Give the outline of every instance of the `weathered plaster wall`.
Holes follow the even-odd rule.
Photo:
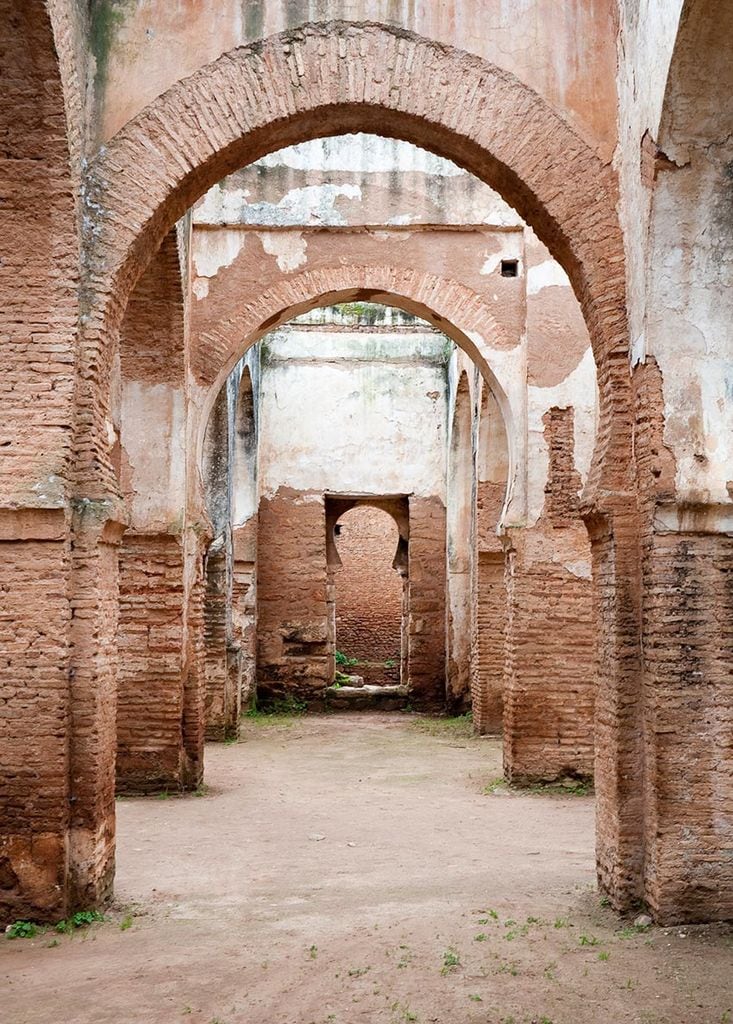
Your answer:
[[[402,314],[382,315],[383,324],[367,325],[361,313],[347,316],[347,324],[322,323],[317,311],[289,327],[268,335],[260,345],[259,476],[261,492],[258,545],[258,686],[264,697],[294,693],[310,702],[321,700],[333,674],[333,639],[329,626],[334,583],[337,615],[340,567],[328,571],[324,493],[370,496],[409,495],[409,594],[406,607],[407,675],[415,705],[440,707],[444,699],[445,463],[447,420],[447,360],[451,346],[447,338]],[[395,573],[398,631],[402,583]],[[400,641],[385,659],[399,657]]]
[[[731,211],[731,168],[733,164],[733,110],[729,99],[733,90],[733,66],[729,42],[733,28],[733,9],[699,0],[686,4],[671,65],[659,132],[659,144],[664,157],[659,159],[652,204],[646,322],[648,349],[657,361],[663,378],[666,413],[664,439],[675,458],[677,495],[680,503],[710,507],[698,526],[733,531],[733,343],[733,215]]]
[[[618,63],[617,75],[619,140],[615,159],[623,185],[620,210],[625,236],[628,308],[633,359],[643,358],[646,351],[645,321],[649,218],[654,158],[667,78],[683,0],[619,0]]]
[[[519,227],[522,223],[517,213],[491,188],[450,161],[403,141],[361,133],[310,141],[275,152],[239,170],[211,189],[194,207],[194,223],[199,225],[280,227],[313,226],[340,228],[351,225],[394,226],[449,224],[472,225],[490,224],[501,227]]]
[[[449,342],[441,335],[427,331],[404,333],[391,329],[334,332],[317,327],[293,327],[270,334],[261,348],[259,475],[261,495],[272,495],[281,487],[352,494],[408,494],[445,498],[446,385],[445,366]]]
[[[106,139],[119,130],[132,115],[176,81],[232,48],[302,24],[340,19],[395,25],[475,53],[518,76],[569,119],[602,153],[609,155],[615,140],[615,8],[611,0],[595,0],[590,4],[577,0],[558,5],[551,0],[508,5],[499,0],[424,5],[388,0],[351,0],[346,3],[329,0],[246,0],[224,0],[213,9],[190,0],[171,6],[133,0],[113,4],[108,0],[100,0],[101,16],[91,47],[97,53],[96,100],[99,139]]]

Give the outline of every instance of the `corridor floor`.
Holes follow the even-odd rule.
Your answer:
[[[464,722],[419,719],[407,714],[248,719],[239,744],[207,747],[206,788],[199,796],[118,800],[118,871],[115,904],[104,921],[69,936],[47,932],[32,939],[0,940],[0,1020],[21,1024],[123,1024],[185,1022],[201,1024],[464,1024],[588,1024],[598,1022],[656,1024],[720,1024],[733,1021],[733,936],[725,926],[635,930],[601,905],[594,882],[592,797],[516,794],[493,785],[502,768],[499,741],[473,738]]]

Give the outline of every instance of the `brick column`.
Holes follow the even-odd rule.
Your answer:
[[[635,500],[620,498],[616,509],[606,514],[595,514],[587,520],[591,541],[594,627],[597,638],[598,676],[595,717],[596,858],[599,885],[619,911],[631,910],[643,896],[641,876],[644,800],[641,702],[639,518]]]
[[[593,773],[593,719],[596,682],[595,635],[592,613],[592,592],[589,567],[587,563],[588,541],[584,526],[555,529],[538,527],[511,531],[508,537],[506,667],[504,702],[504,766],[508,779],[522,782],[549,781],[565,775],[591,777]]]
[[[3,655],[0,677],[0,800],[0,923],[22,918],[53,920],[65,915],[68,902],[69,773],[68,768],[70,637],[71,608],[69,598],[70,549],[70,519],[64,508],[7,510],[0,511],[0,645]]]
[[[185,554],[182,537],[169,534],[143,534],[127,531],[120,548],[120,614],[118,636],[120,659],[118,678],[117,743],[117,790],[122,793],[144,793],[183,788],[184,756],[182,737],[184,690],[184,616],[186,599],[184,573]]]
[[[316,704],[324,699],[326,687],[332,682],[333,651],[329,641],[325,508],[323,494],[281,488],[274,496],[263,498],[260,503],[258,532],[257,639],[258,693],[264,700],[291,697]]]
[[[76,499],[73,521],[72,568],[69,763],[68,909],[97,906],[111,896],[114,874],[116,705],[117,687],[118,553],[123,527],[114,502]]]
[[[206,736],[208,740],[225,740],[238,735],[241,698],[238,665],[238,649],[233,646],[231,622],[232,589],[231,552],[220,540],[218,549],[209,551],[206,560],[206,574],[204,616],[206,698],[205,705]]]
[[[474,626],[474,636],[472,641],[471,682],[474,731],[479,734],[501,734],[503,717],[503,699],[507,601],[505,578],[504,555],[502,551],[479,551],[477,561],[477,591],[473,622]]]
[[[714,510],[697,509],[689,526],[701,525],[702,529],[665,529],[660,522],[645,542],[643,556],[643,615],[645,763],[644,895],[657,920],[663,923],[733,919],[733,608],[733,536],[705,530],[705,520],[714,520]]]
[[[257,581],[256,576],[257,516],[255,513],[248,521],[233,528],[232,535],[232,606],[231,610],[232,642],[239,653],[239,694],[240,708],[248,706],[255,691],[256,673],[256,599]]]
[[[446,705],[445,671],[446,629],[446,508],[438,498],[413,497],[409,498],[409,573],[408,674],[410,701],[413,706],[421,710],[443,711]]]

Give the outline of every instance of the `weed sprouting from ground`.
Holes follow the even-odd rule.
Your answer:
[[[63,934],[72,934],[77,930],[88,926],[96,922],[101,922],[105,920],[104,914],[96,910],[83,910],[75,913],[68,918],[58,922],[53,928],[56,933]],[[31,938],[44,934],[49,928],[26,920],[19,920],[7,927],[5,934],[8,939]]]
[[[80,911],[74,914],[69,918],[58,922],[55,927],[55,932],[66,934],[71,934],[76,930],[87,926],[95,922],[100,922],[105,920],[104,915],[95,910],[90,910],[86,911]]]
[[[29,938],[35,937],[40,931],[39,927],[32,922],[24,920],[17,920],[6,929],[6,935],[8,939]]]
[[[461,965],[460,956],[457,950],[453,947],[449,947],[443,954],[443,965],[441,969],[441,974],[444,975],[451,973]]]
[[[392,1018],[393,1024],[402,1024],[403,1021],[406,1024],[411,1024],[419,1019],[416,1013],[411,1010],[409,1006],[395,1001],[391,1006],[391,1010],[394,1016]]]

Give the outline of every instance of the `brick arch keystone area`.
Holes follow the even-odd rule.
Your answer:
[[[568,273],[584,313],[598,365],[601,414],[593,483],[618,492],[629,489],[631,409],[628,375],[623,240],[616,212],[617,183],[614,171],[554,109],[511,74],[478,57],[398,29],[377,25],[334,22],[291,30],[229,52],[179,82],[144,109],[102,149],[90,166],[83,192],[88,208],[85,267],[87,276],[83,328],[77,482],[80,490],[115,488],[106,448],[107,384],[116,335],[131,290],[172,224],[208,189],[227,174],[276,149],[317,137],[361,130],[401,138],[455,161],[500,192],[531,226]]]
[[[341,266],[320,268],[287,277],[251,301],[244,301],[238,313],[197,336],[192,340],[192,366],[197,378],[207,389],[200,416],[197,458],[201,466],[205,430],[218,393],[236,363],[248,349],[265,335],[298,315],[321,306],[350,301],[372,301],[401,308],[422,318],[448,336],[472,358],[495,396],[503,417],[509,443],[509,490],[526,455],[519,442],[521,431],[507,393],[491,367],[490,356],[476,336],[479,332],[485,341],[496,340],[499,348],[506,348],[503,329],[494,319],[488,306],[479,295],[457,282],[422,272],[387,266]]]

